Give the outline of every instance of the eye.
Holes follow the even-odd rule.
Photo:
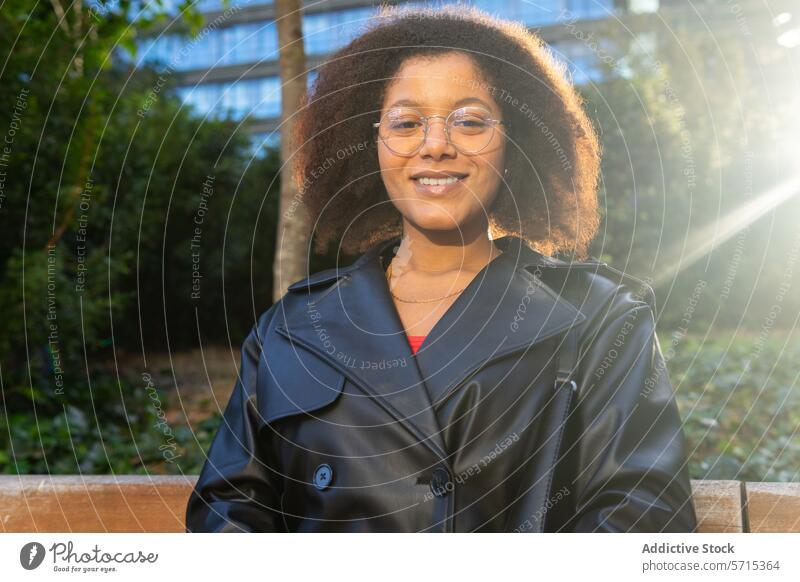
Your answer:
[[[462,118],[456,118],[454,124],[466,127],[472,127],[476,128],[485,127],[488,125],[488,121],[482,118],[468,117],[464,117]]]
[[[478,133],[484,131],[489,128],[491,116],[488,112],[478,109],[462,109],[454,113],[451,123],[453,127],[460,131],[472,133]]]
[[[424,125],[421,115],[417,111],[403,108],[389,110],[384,117],[383,124],[386,130],[393,133],[412,133],[421,129]]]
[[[389,121],[389,128],[394,131],[397,130],[412,130],[421,127],[422,123],[420,119],[395,119]]]

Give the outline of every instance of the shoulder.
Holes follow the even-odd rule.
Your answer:
[[[350,277],[355,265],[343,267],[326,269],[314,273],[289,285],[285,294],[276,302],[260,315],[253,334],[261,341],[270,333],[281,320],[295,312],[306,310],[309,304],[317,302],[339,282]]]
[[[610,350],[616,349],[621,352],[618,342],[623,341],[626,345],[639,346],[634,350],[625,352],[638,354],[643,344],[656,339],[656,309],[655,294],[649,279],[642,279],[623,272],[603,262],[591,258],[583,262],[566,262],[555,259],[542,261],[540,268],[542,279],[564,300],[570,303],[585,316],[578,332],[581,351],[597,350],[597,353],[605,354]],[[619,338],[630,338],[634,341],[627,341]]]
[[[321,288],[325,288],[333,284],[343,277],[349,277],[349,273],[352,269],[353,265],[341,268],[331,268],[319,271],[307,277],[293,283],[288,287],[287,296],[294,294],[299,295],[311,293]]]
[[[351,278],[351,273],[356,265],[350,265],[345,267],[330,268],[316,272],[291,284],[280,301],[285,312],[291,312],[296,309],[306,309],[308,305],[318,302],[328,293],[335,289],[337,285]]]
[[[617,269],[592,257],[583,262],[568,262],[546,256],[541,262],[538,275],[564,299],[570,303],[590,320],[600,317],[604,319],[625,313],[634,309],[649,308],[655,318],[656,308],[656,300],[651,278],[639,278]]]

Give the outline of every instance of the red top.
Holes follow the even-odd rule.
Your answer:
[[[412,352],[412,354],[416,354],[418,350],[423,342],[426,336],[415,336],[409,335],[407,336]]]

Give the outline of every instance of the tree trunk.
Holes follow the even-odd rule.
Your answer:
[[[273,300],[277,301],[285,294],[289,285],[307,276],[307,250],[309,239],[309,229],[302,205],[292,204],[299,194],[291,176],[291,158],[293,154],[290,138],[294,124],[294,117],[306,88],[305,55],[302,34],[300,4],[299,0],[276,0],[276,25],[278,34],[281,89],[281,147],[280,202],[275,256],[273,267]]]

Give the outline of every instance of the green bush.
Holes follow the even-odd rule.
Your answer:
[[[668,366],[689,444],[691,477],[695,479],[720,479],[791,482],[800,480],[800,396],[795,372],[788,363],[800,361],[800,344],[785,332],[775,331],[762,335],[740,333],[731,341],[723,335],[713,340],[690,334],[668,342],[662,337],[662,349],[674,348]],[[221,416],[217,413],[191,427],[184,422],[166,423],[170,428],[165,432],[161,411],[167,410],[169,395],[149,387],[146,378],[117,380],[111,370],[100,371],[91,386],[80,386],[91,405],[83,409],[35,389],[15,397],[25,396],[29,408],[0,417],[0,434],[12,436],[8,447],[0,448],[0,470],[7,473],[160,473],[191,474],[199,472]],[[65,392],[77,390],[75,386],[65,388]]]
[[[110,371],[95,374],[95,382],[80,389],[87,391],[85,400],[92,404],[83,408],[70,403],[69,397],[47,395],[35,389],[15,396],[27,396],[27,407],[16,405],[16,410],[0,416],[0,433],[6,442],[0,450],[0,473],[17,474],[131,474],[135,473],[184,474],[198,473],[204,461],[204,457],[220,419],[219,414],[212,415],[194,426],[169,422],[166,418],[167,398],[144,379],[138,384],[128,381],[118,381]],[[71,392],[76,386],[68,386],[64,392]]]
[[[791,363],[800,361],[800,344],[789,334],[777,330],[759,335],[740,332],[731,339],[720,333],[713,339],[688,336],[681,341],[668,365],[684,422],[691,455],[691,473],[693,478],[791,482],[800,480],[800,390],[797,386],[797,370]]]
[[[89,473],[155,471],[197,472],[207,435],[204,423],[196,435],[186,426],[171,427],[165,436],[153,398],[166,396],[144,389],[141,379],[147,370],[116,370],[117,352],[173,349],[227,336],[243,337],[254,317],[271,303],[271,268],[277,183],[277,156],[253,157],[247,125],[230,120],[204,119],[182,105],[173,91],[178,75],[131,69],[130,60],[114,58],[126,47],[131,48],[145,21],[129,24],[131,0],[102,4],[103,18],[90,11],[68,11],[62,23],[50,4],[8,0],[0,13],[0,52],[7,56],[0,85],[0,102],[15,124],[13,142],[5,153],[0,208],[0,311],[4,316],[0,338],[0,472]],[[201,203],[205,204],[201,243],[202,295],[192,301],[192,240]],[[65,30],[87,30],[93,31],[78,43]],[[204,201],[203,186],[212,175],[215,193]],[[163,6],[154,6],[154,20]]]

